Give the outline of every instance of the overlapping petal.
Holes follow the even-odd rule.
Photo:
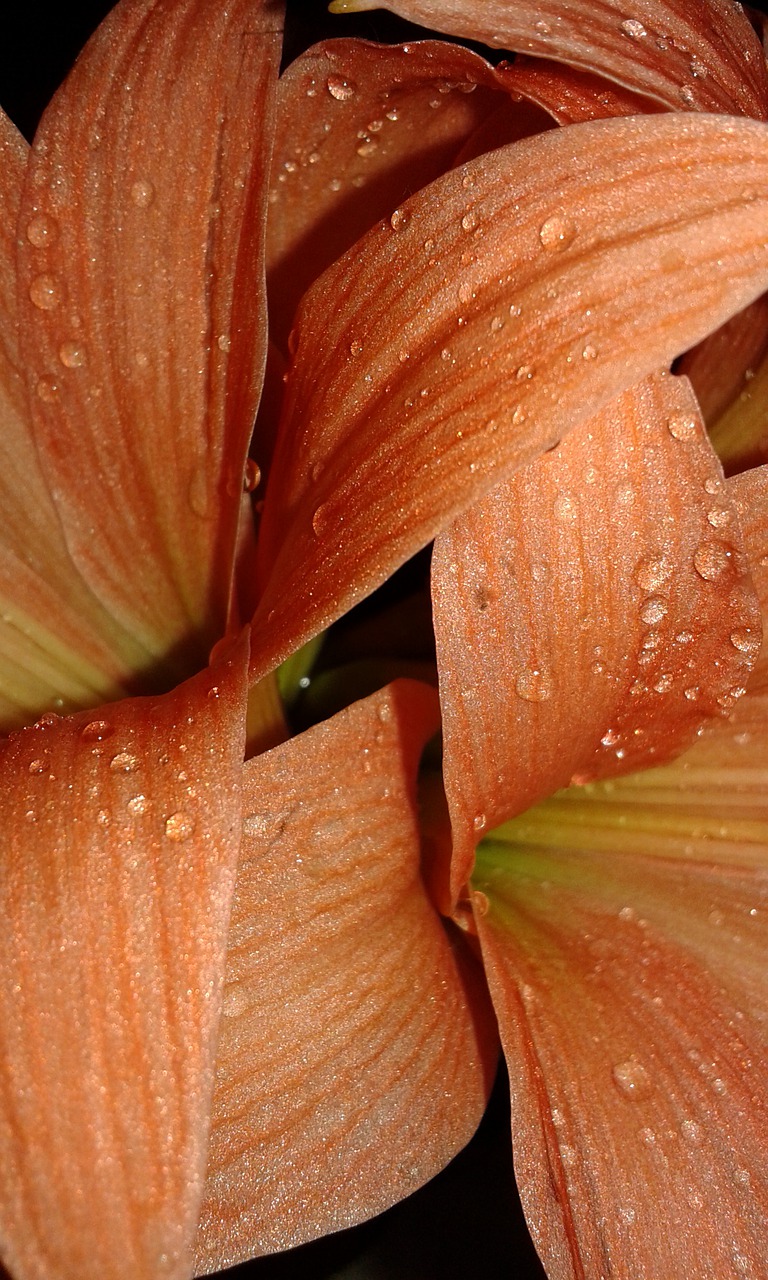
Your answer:
[[[655,116],[590,123],[544,134],[481,158],[431,185],[398,209],[325,273],[304,299],[297,318],[295,359],[261,529],[260,554],[264,592],[254,623],[254,663],[264,671],[374,587],[458,513],[629,385],[660,366],[757,295],[766,283],[768,145],[762,125],[716,118]],[[329,315],[327,297],[338,301]]]
[[[3,1070],[0,1088],[0,1252],[17,1280],[185,1277],[189,1274],[191,1246],[202,1193],[228,919],[240,838],[240,797],[245,717],[247,648],[241,641],[231,654],[169,695],[116,703],[106,713],[47,718],[7,741],[0,762],[3,795],[0,957],[0,1033]]]
[[[736,513],[687,382],[662,373],[628,392],[466,513],[437,539],[433,563],[433,598],[445,746],[444,771],[454,836],[454,893],[471,872],[474,845],[484,832],[567,784],[575,774],[583,781],[645,767],[691,743],[703,721],[735,704],[762,641],[760,613],[742,553]]]
[[[263,262],[265,195],[281,13],[278,0],[243,1],[213,10],[204,0],[146,0],[118,6],[98,31],[43,118],[27,171],[19,243],[21,348],[31,381],[31,408],[43,470],[75,564],[105,607],[157,657],[170,657],[183,672],[200,661],[226,621],[245,457],[260,387],[265,341]]]
[[[609,1270],[661,1280],[676,1274],[760,1276],[767,1251],[768,1176],[764,1140],[768,1095],[766,1072],[766,912],[768,908],[768,830],[765,791],[768,766],[768,705],[764,695],[747,696],[726,721],[715,723],[689,752],[664,768],[562,793],[501,829],[500,839],[480,848],[476,876],[479,933],[510,1067],[516,1164],[526,1214],[549,1274],[559,1280]]]
[[[721,457],[731,471],[751,457],[753,464],[758,455],[755,447],[754,414],[750,403],[754,398],[749,384],[760,370],[768,349],[768,297],[762,296],[681,358],[676,371],[689,376],[706,421],[713,429],[713,437]],[[724,423],[719,423],[741,393],[745,393],[735,411]],[[751,406],[744,410],[745,402]]]
[[[764,119],[768,113],[768,78],[760,44],[740,5],[726,0],[700,0],[694,6],[686,0],[634,0],[630,8],[624,0],[488,0],[480,5],[471,0],[334,0],[330,10],[338,13],[384,8],[429,28],[519,52],[529,52],[593,71],[652,97],[674,110],[693,109],[743,114]]]
[[[246,766],[244,841],[232,917],[207,1189],[198,1243],[198,1264],[205,1272],[252,1255],[286,1247],[368,1217],[407,1194],[438,1171],[473,1133],[485,1104],[496,1056],[496,1036],[472,956],[453,949],[420,884],[415,777],[422,745],[438,724],[436,695],[427,687],[403,680]]]

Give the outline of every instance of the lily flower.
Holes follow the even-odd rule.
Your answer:
[[[762,724],[759,686],[734,709],[758,649],[767,504],[761,472],[725,483],[688,384],[663,370],[768,288],[768,140],[741,88],[768,102],[751,27],[731,5],[724,39],[701,56],[719,116],[645,114],[543,130],[537,107],[517,108],[518,75],[439,41],[389,51],[351,41],[311,49],[278,80],[282,7],[276,0],[122,0],[93,39],[46,113],[30,151],[4,118],[0,183],[3,441],[0,672],[3,706],[0,980],[0,1254],[13,1277],[189,1277],[370,1217],[424,1182],[467,1142],[482,1113],[496,1061],[496,1015],[512,1078],[514,1139],[523,1197],[538,1247],[551,1276],[666,1275],[682,1268],[694,1231],[712,1275],[757,1273],[761,1258],[762,830],[750,748],[723,779],[723,753]],[[275,668],[434,539],[434,608],[452,857],[436,824],[423,874],[416,780],[422,748],[441,722],[434,689],[399,681],[288,741],[275,696]],[[653,804],[649,841],[605,854],[638,792]],[[257,532],[250,517],[256,463],[268,478]],[[489,984],[455,923],[477,932]],[[265,277],[270,283],[272,358],[268,363]],[[731,798],[708,828],[716,787]]]

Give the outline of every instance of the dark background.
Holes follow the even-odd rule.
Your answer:
[[[406,1201],[371,1222],[279,1256],[255,1261],[227,1272],[231,1280],[455,1280],[545,1280],[528,1235],[514,1188],[509,1137],[508,1092],[503,1071],[478,1136],[441,1176]],[[112,6],[109,0],[73,0],[50,7],[48,0],[30,0],[22,6],[0,1],[0,104],[30,139],[41,111],[98,22]],[[289,0],[285,55],[289,61],[313,41],[335,35],[359,35],[391,42],[414,38],[421,30],[380,11],[353,17],[329,17],[323,0]]]

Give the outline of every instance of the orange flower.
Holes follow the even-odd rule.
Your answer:
[[[478,961],[432,906],[477,930],[512,1076],[514,1140],[531,1227],[551,1275],[668,1275],[686,1266],[693,1231],[717,1274],[760,1267],[761,829],[743,831],[733,797],[711,833],[706,788],[723,787],[722,752],[761,727],[759,696],[676,763],[620,782],[593,781],[667,759],[696,738],[702,721],[734,706],[759,645],[759,613],[746,562],[762,577],[761,476],[724,483],[689,386],[661,370],[768,286],[768,138],[756,120],[652,114],[551,130],[514,96],[572,93],[560,116],[618,114],[644,94],[680,106],[677,28],[648,59],[638,28],[588,36],[578,56],[558,45],[564,14],[537,17],[541,51],[630,81],[605,102],[587,74],[492,67],[468,51],[436,42],[389,50],[347,41],[310,49],[277,83],[281,6],[274,0],[123,0],[96,35],[46,114],[30,155],[5,121],[0,185],[3,435],[0,674],[7,731],[3,755],[1,937],[0,1252],[15,1277],[183,1277],[295,1243],[371,1215],[427,1180],[468,1140],[482,1112],[497,1055],[495,1026]],[[286,743],[274,695],[274,668],[435,537],[434,612],[453,853],[450,883],[439,831],[425,888],[415,796],[419,756],[439,722],[433,690],[399,682]],[[760,50],[739,10],[723,5],[723,31],[687,47],[697,106],[761,115],[767,99]],[[638,791],[653,798],[650,841],[610,858],[580,832],[619,824]],[[253,452],[269,483],[254,538],[247,453],[266,360],[265,268],[269,280],[274,344]],[[491,32],[470,27],[458,5],[460,31],[536,44],[529,19],[521,37],[497,4]],[[735,752],[738,796],[759,785]],[[581,790],[537,806],[573,778]],[[408,10],[437,23],[442,5]],[[251,757],[244,766],[249,685]]]

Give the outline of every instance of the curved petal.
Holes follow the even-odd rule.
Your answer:
[[[444,773],[454,836],[453,892],[458,892],[471,871],[474,847],[481,834],[570,782],[625,773],[675,754],[692,741],[704,719],[728,710],[741,694],[760,645],[762,619],[742,560],[738,522],[688,384],[663,373],[628,392],[466,513],[436,540],[433,562],[433,606],[445,743]]]
[[[315,45],[287,68],[278,85],[278,110],[268,228],[268,249],[271,331],[284,347],[299,299],[312,281],[378,221],[407,197],[447,170],[462,145],[503,96],[494,71],[479,55],[459,46],[429,41],[391,48],[357,40],[337,40]]]
[[[694,109],[765,118],[768,113],[768,78],[759,42],[740,5],[727,0],[651,0],[590,0],[487,0],[481,5],[469,0],[334,0],[329,10],[338,13],[384,8],[422,25],[488,45],[537,54],[596,72],[656,99],[673,110]]]
[[[480,976],[471,957],[453,949],[420,881],[415,779],[422,745],[438,724],[436,695],[426,687],[402,680],[246,766],[244,842],[233,909],[206,1194],[198,1242],[198,1266],[205,1271],[290,1245],[367,1218],[409,1193],[439,1170],[471,1136],[481,1116],[494,1071],[497,1041]]]
[[[0,512],[0,730],[7,731],[54,707],[92,705],[126,693],[128,681],[145,667],[150,659],[144,649],[113,622],[88,590],[69,559],[47,485],[42,476],[30,424],[22,359],[19,351],[18,312],[16,289],[16,229],[29,148],[6,116],[0,113],[0,400]]]
[[[372,589],[462,510],[630,384],[659,367],[758,294],[768,280],[768,140],[763,125],[745,121],[660,115],[582,124],[540,135],[482,157],[419,192],[326,272],[305,297],[296,324],[296,356],[263,515],[259,548],[265,589],[254,623],[254,666],[265,671]]]
[[[527,99],[547,111],[557,123],[563,125],[616,116],[654,112],[664,108],[653,100],[636,93],[622,85],[616,84],[590,72],[537,59],[520,56],[511,64],[503,64],[496,70],[500,80],[509,91],[524,94]]]
[[[0,1253],[17,1280],[127,1280],[187,1277],[203,1183],[228,919],[240,837],[240,791],[244,738],[247,650],[242,641],[228,658],[162,698],[132,700],[63,720],[50,716],[6,742],[0,762],[3,795],[0,957],[0,1151]]]
[[[212,9],[206,0],[142,0],[119,5],[100,28],[44,116],[28,167],[19,243],[20,315],[37,444],[72,558],[105,607],[159,657],[173,652],[184,672],[204,655],[225,624],[246,450],[259,393],[265,342],[262,248],[273,90],[279,53],[279,2],[244,0]]]
[[[768,1173],[764,1137],[768,1117],[766,939],[768,904],[768,702],[748,696],[726,723],[714,724],[695,747],[670,766],[561,795],[502,828],[501,839],[480,847],[476,876],[479,935],[510,1068],[516,1169],[527,1218],[549,1275],[560,1280],[614,1272],[656,1280],[690,1273],[692,1240],[697,1275],[760,1277],[768,1250]]]

